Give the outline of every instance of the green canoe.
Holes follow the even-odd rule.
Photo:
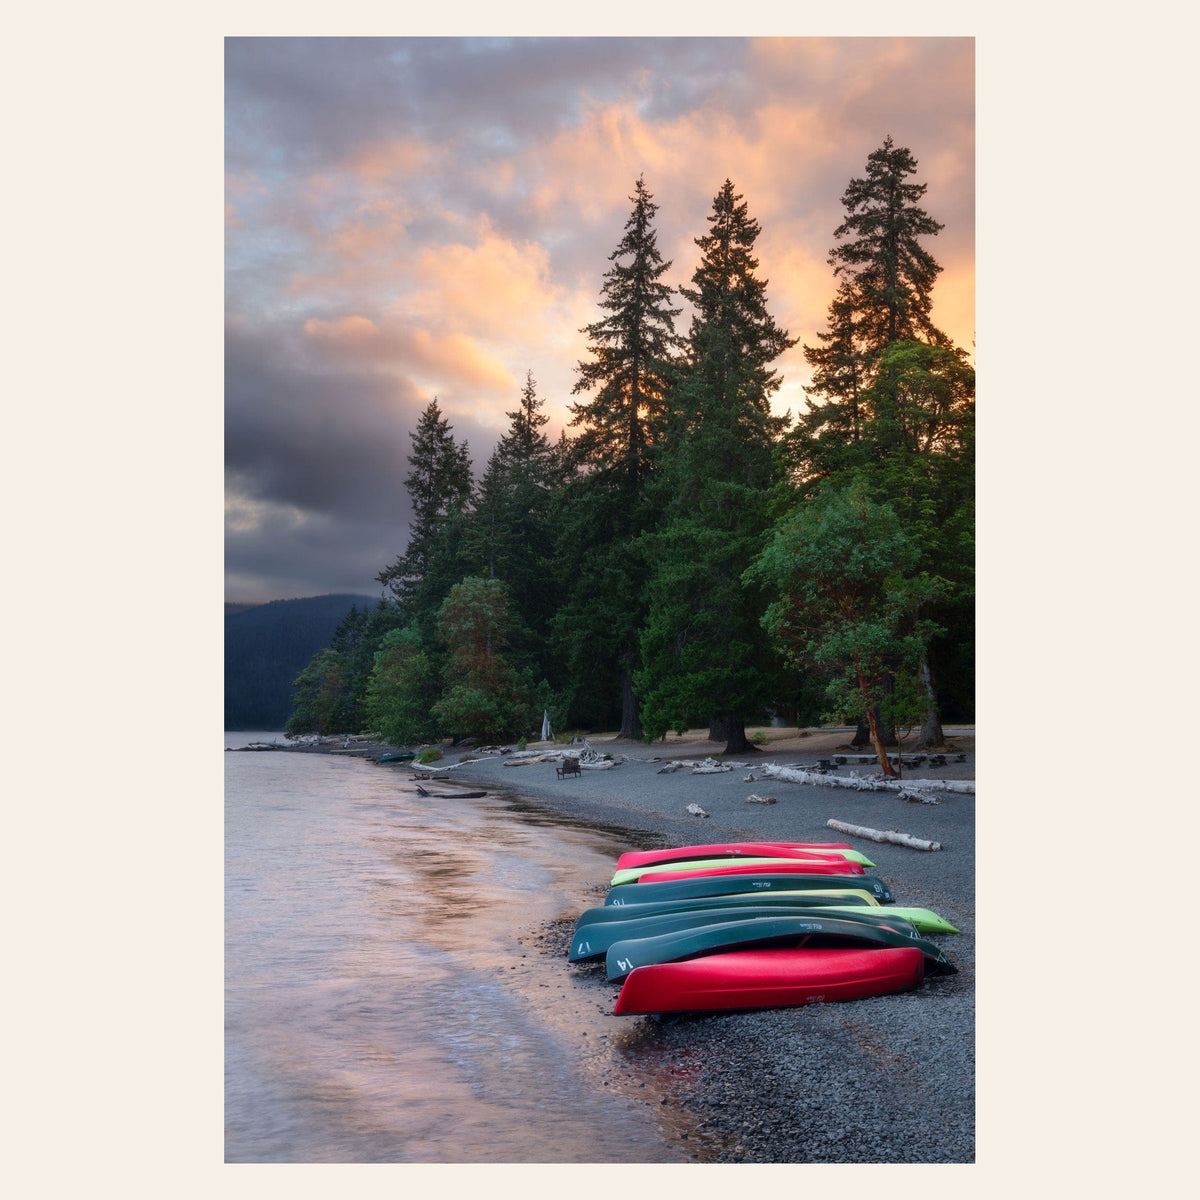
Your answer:
[[[744,907],[708,909],[621,919],[589,924],[575,930],[567,961],[576,962],[603,957],[614,943],[639,940],[716,925],[753,920],[765,921],[793,917],[808,919],[831,914],[830,910],[784,906],[755,914]],[[910,939],[918,934],[914,924],[903,915],[906,910],[878,907],[843,910],[837,915],[842,919],[891,930]]]
[[[867,875],[808,875],[797,873],[771,873],[767,868],[763,874],[745,874],[712,876],[656,882],[623,884],[612,888],[606,896],[605,905],[620,905],[695,897],[748,893],[761,894],[772,891],[852,890],[865,892],[884,903],[893,901],[894,897],[887,885],[878,877]]]
[[[908,934],[841,914],[836,917],[811,915],[761,918],[707,925],[649,937],[621,940],[612,944],[606,953],[606,973],[609,981],[621,980],[638,967],[683,960],[709,952],[775,944],[855,945],[910,946],[921,949],[926,958],[926,973],[932,975],[958,973],[937,945],[917,935],[915,928]]]

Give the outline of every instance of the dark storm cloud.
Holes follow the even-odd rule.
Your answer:
[[[225,377],[226,399],[225,446],[228,504],[225,560],[232,593],[243,599],[272,599],[334,591],[373,592],[373,576],[395,559],[407,542],[412,507],[403,481],[410,468],[411,435],[427,402],[409,382],[369,368],[331,367],[302,346],[298,337],[280,328],[244,328],[234,321],[226,330]],[[494,435],[470,418],[451,421],[457,442],[467,442],[478,472],[494,444]],[[254,580],[271,580],[258,596]]]

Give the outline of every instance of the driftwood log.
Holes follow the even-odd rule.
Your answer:
[[[840,776],[773,764],[767,764],[759,768],[764,776],[820,787],[845,788],[862,791],[931,789],[944,792],[975,793],[975,780],[896,779],[886,779],[881,776],[862,776],[852,773],[848,776]]]
[[[686,811],[691,814],[699,817],[706,818],[710,815],[697,804],[690,804],[686,807]]]
[[[932,851],[940,850],[944,847],[941,843],[918,838],[911,835],[894,831],[882,831],[851,824],[833,819],[829,819],[826,824],[830,828],[848,835],[866,838],[878,842],[896,844],[919,850]]]
[[[770,805],[777,803],[776,797],[765,797],[754,794],[747,797],[746,802],[759,804]]]

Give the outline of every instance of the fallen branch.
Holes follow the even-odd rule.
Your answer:
[[[941,803],[941,799],[922,790],[908,790],[902,789],[897,794],[897,798],[904,801],[925,803],[926,804],[937,805]]]
[[[919,850],[933,851],[943,849],[943,845],[937,842],[916,838],[911,835],[894,831],[881,831],[850,824],[829,818],[826,825],[830,828],[848,835],[861,837],[878,842],[896,844]]]

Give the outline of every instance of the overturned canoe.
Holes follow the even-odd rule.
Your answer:
[[[799,910],[824,913],[833,916],[865,917],[882,916],[885,923],[891,918],[899,918],[910,923],[921,934],[956,934],[959,930],[934,911],[924,907],[894,906],[881,907],[875,899],[861,892],[857,894],[779,891],[762,894],[741,894],[712,897],[703,897],[617,906],[601,906],[588,909],[577,918],[574,934],[578,936],[593,925],[690,914],[701,924],[705,913],[717,910],[742,912],[747,919],[764,915],[781,915],[781,910]]]
[[[655,850],[625,852],[617,859],[617,870],[668,862],[680,862],[697,859],[751,856],[778,857],[782,851],[789,857],[841,857],[872,868],[875,864],[849,844],[834,843],[750,842],[736,842],[688,846]]]
[[[877,907],[850,908],[835,914],[827,909],[791,905],[758,910],[743,906],[664,913],[594,923],[575,929],[568,955],[568,962],[578,962],[602,958],[615,943],[635,939],[639,940],[710,926],[757,920],[764,921],[790,917],[837,916],[841,919],[864,922],[912,938],[918,932],[913,923],[904,916],[901,909]]]
[[[784,890],[681,898],[658,901],[649,900],[631,904],[594,906],[583,911],[577,919],[575,930],[595,922],[721,907],[747,907],[755,909],[794,905],[805,907],[849,906],[856,907],[874,907],[879,905],[878,899],[861,889],[838,888],[788,891]]]
[[[841,916],[810,916],[762,917],[703,926],[661,935],[623,940],[612,944],[606,953],[606,976],[611,981],[622,979],[637,967],[692,958],[709,952],[743,946],[761,946],[777,944],[828,946],[847,945],[916,946],[926,957],[925,971],[930,974],[958,973],[939,947],[912,931],[907,933]]]
[[[786,1006],[849,1000],[901,991],[919,986],[924,980],[925,956],[914,947],[869,949],[808,947],[799,950],[772,948],[711,954],[688,961],[638,967],[626,978],[613,1010],[616,1014],[743,1009]]]
[[[416,752],[399,752],[384,755],[379,757],[377,761],[381,763],[408,762],[416,758]]]
[[[764,870],[765,871],[739,871],[681,877],[675,880],[624,884],[610,889],[606,896],[605,905],[620,905],[692,897],[777,891],[833,889],[859,889],[883,903],[892,902],[895,896],[879,877],[867,875],[826,875]]]
[[[642,881],[661,880],[682,877],[692,873],[740,870],[745,872],[780,871],[792,871],[811,874],[863,874],[865,869],[861,864],[843,858],[790,856],[781,853],[777,856],[752,856],[733,858],[712,858],[654,864],[617,870],[609,883],[614,886]]]

